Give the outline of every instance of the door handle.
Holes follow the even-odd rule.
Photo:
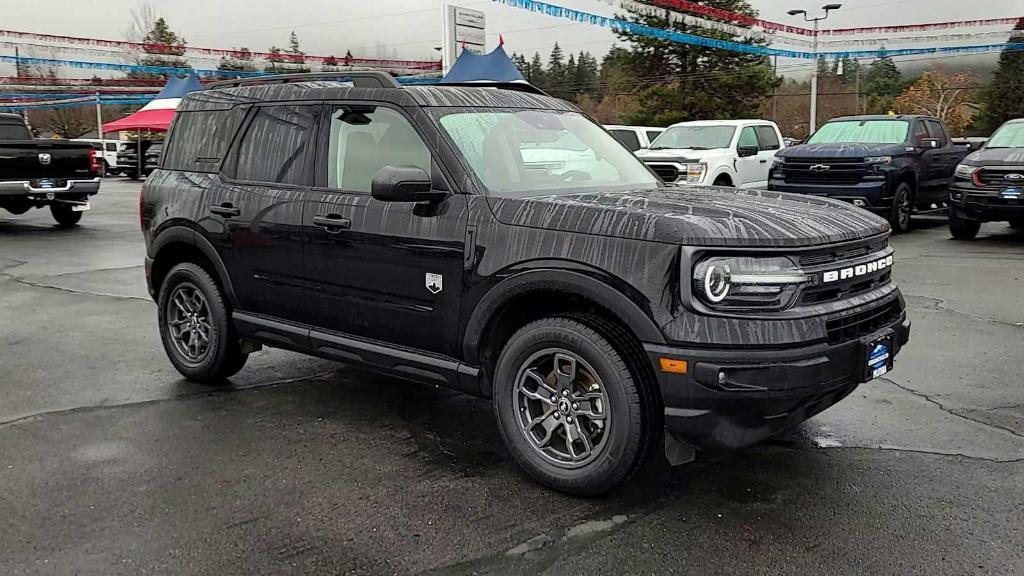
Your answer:
[[[767,160],[766,159],[762,159],[758,162],[761,164],[766,164],[767,162]]]
[[[220,215],[226,218],[236,217],[240,215],[240,209],[233,206],[230,202],[226,202],[219,205],[211,206],[209,211],[214,214]]]
[[[351,227],[351,223],[350,219],[342,217],[336,214],[331,214],[324,216],[314,216],[312,221],[315,226],[325,229],[329,233],[336,233]]]

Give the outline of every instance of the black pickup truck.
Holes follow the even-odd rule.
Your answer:
[[[769,178],[768,190],[793,192],[830,197],[846,201],[886,217],[896,233],[909,230],[911,214],[914,209],[927,209],[945,204],[955,168],[969,152],[969,146],[953,142],[942,121],[934,117],[908,115],[840,117],[826,123],[809,138],[807,143],[780,150],[776,156]]]
[[[966,240],[975,238],[980,229],[981,223],[1007,221],[1013,228],[1024,229],[1024,118],[1007,122],[996,131],[982,149],[967,156],[957,168],[955,178],[950,190],[949,227],[954,238]]]
[[[130,142],[117,153],[118,165],[123,168],[123,173],[133,180],[146,177],[158,167],[163,149],[163,141],[144,141],[138,142]],[[138,152],[141,148],[143,155],[143,161],[140,165]]]
[[[99,161],[89,143],[34,139],[25,119],[15,114],[0,114],[0,207],[14,214],[22,214],[33,208],[49,207],[54,218],[61,227],[70,227],[78,223],[84,210],[89,210],[89,197],[96,194],[100,188]]]
[[[161,337],[170,362],[189,379],[216,383],[238,372],[260,344],[290,349],[492,398],[497,424],[514,459],[536,479],[560,490],[585,494],[605,492],[634,473],[662,437],[670,463],[684,463],[700,452],[743,447],[804,421],[887,371],[911,332],[903,299],[892,277],[894,254],[885,220],[836,200],[775,192],[667,185],[621,144],[574,106],[523,84],[484,86],[401,86],[383,73],[352,72],[349,83],[324,74],[266,77],[214,84],[181,100],[160,166],[146,181],[140,203],[149,290],[156,302]],[[566,163],[566,144],[579,154]]]

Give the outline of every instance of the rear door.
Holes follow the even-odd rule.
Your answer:
[[[466,197],[457,193],[438,203],[384,202],[371,198],[371,180],[383,166],[418,166],[433,175],[435,189],[450,189],[435,159],[436,153],[427,143],[439,140],[418,130],[403,110],[380,103],[349,103],[326,106],[319,138],[318,159],[318,186],[308,199],[304,218],[306,234],[305,250],[306,272],[314,289],[311,294],[317,305],[317,325],[327,331],[456,357],[465,242]]]
[[[929,119],[924,121],[929,137],[939,140],[939,148],[925,151],[925,156],[928,160],[928,181],[926,189],[921,191],[923,195],[920,199],[929,203],[944,202],[947,198],[949,185],[952,180],[956,166],[960,159],[960,155],[951,144],[948,134],[941,123],[936,120]]]
[[[777,153],[782,147],[782,143],[779,139],[777,129],[773,126],[768,124],[755,126],[755,131],[757,135],[759,148],[757,170],[757,180],[748,184],[748,187],[760,189],[767,188],[769,172],[774,159]]]
[[[303,323],[312,322],[314,310],[302,280],[302,208],[313,182],[314,126],[320,107],[319,103],[260,104],[250,110],[229,155],[222,174],[209,188],[205,197],[205,218],[201,220],[203,228],[226,266],[242,311]]]

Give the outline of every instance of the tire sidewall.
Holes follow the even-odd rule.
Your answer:
[[[893,205],[890,218],[890,223],[894,232],[898,233],[902,233],[909,230],[913,211],[912,196],[910,186],[905,182],[901,182],[897,188],[893,200]],[[901,199],[905,195],[910,203],[905,223],[901,223],[900,218],[900,211]]]
[[[160,288],[158,300],[158,321],[162,344],[169,359],[178,371],[187,378],[201,381],[215,379],[220,367],[228,360],[229,340],[232,336],[228,315],[223,299],[217,286],[203,269],[194,264],[187,263],[176,266],[170,270]],[[211,325],[214,330],[210,351],[199,363],[192,363],[182,357],[172,341],[168,324],[167,311],[168,302],[175,288],[186,282],[198,288],[206,300]]]
[[[630,472],[642,439],[642,414],[639,405],[631,405],[626,391],[636,386],[625,364],[606,340],[595,342],[586,331],[577,329],[584,326],[571,321],[560,320],[547,323],[534,323],[516,333],[507,343],[496,366],[494,388],[494,407],[500,430],[507,446],[515,458],[530,475],[542,483],[562,490],[590,494],[606,491],[618,483]],[[608,436],[601,453],[595,460],[580,468],[572,469],[561,468],[548,461],[535,451],[521,430],[512,396],[522,364],[538,351],[554,347],[563,348],[580,356],[596,371],[604,386],[610,405],[610,422],[605,432]]]
[[[78,224],[82,217],[82,212],[78,212],[71,210],[70,206],[59,204],[51,204],[50,207],[51,214],[60,227],[72,227]]]

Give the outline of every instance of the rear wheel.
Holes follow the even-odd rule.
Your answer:
[[[897,187],[893,201],[893,205],[888,220],[892,228],[895,233],[903,233],[908,231],[910,227],[911,214],[913,205],[912,198],[912,191],[909,184],[904,182]]]
[[[975,220],[969,220],[961,218],[954,209],[951,208],[948,219],[950,232],[953,238],[961,240],[971,240],[976,237],[980,229],[981,223]]]
[[[50,210],[59,227],[68,228],[77,225],[82,216],[82,212],[72,210],[72,206],[67,204],[50,204]]]
[[[158,320],[162,342],[169,359],[178,371],[188,379],[200,382],[213,383],[221,382],[241,370],[247,359],[247,354],[242,352],[241,343],[235,333],[224,298],[218,286],[207,272],[196,264],[184,263],[176,266],[169,271],[160,289],[158,305]]]
[[[644,372],[631,365],[636,360],[625,356],[610,344],[608,333],[611,329],[601,319],[582,315],[540,319],[524,326],[510,338],[500,356],[494,374],[494,407],[500,431],[514,459],[532,477],[546,486],[572,494],[591,495],[604,493],[628,479],[645,460],[656,434],[654,400],[636,375]],[[615,342],[624,340],[616,335]]]

